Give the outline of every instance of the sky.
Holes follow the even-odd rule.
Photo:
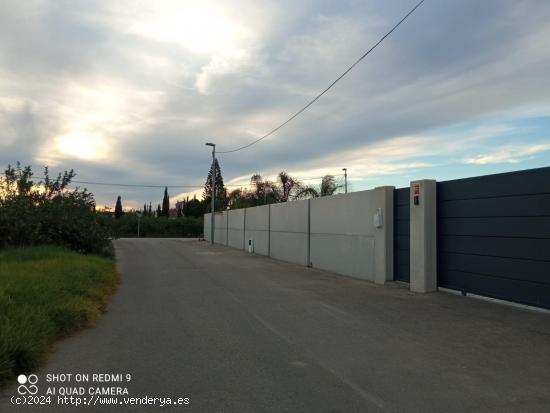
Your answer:
[[[39,177],[45,164],[54,172],[75,169],[79,181],[202,187],[211,164],[211,151],[204,142],[214,142],[220,152],[248,144],[280,124],[333,81],[411,9],[418,0],[349,0],[331,1],[295,0],[153,1],[3,0],[0,4],[0,168],[16,162],[32,166]],[[226,185],[247,184],[253,173],[272,179],[282,169],[304,180],[328,174],[339,175],[347,167],[352,190],[362,190],[384,185],[403,187],[416,178],[446,180],[550,165],[550,3],[546,0],[428,0],[371,54],[306,112],[265,140],[245,150],[218,156]],[[144,202],[160,203],[164,189],[113,187],[85,184],[100,205],[114,206],[118,194],[126,207],[140,207]],[[171,200],[202,193],[201,189],[170,188]]]

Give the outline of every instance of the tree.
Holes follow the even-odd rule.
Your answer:
[[[215,206],[216,210],[221,210],[226,208],[227,204],[227,193],[225,188],[221,171],[218,161],[215,159],[209,170],[204,188],[203,195],[203,199],[206,201],[207,205],[211,205],[212,190],[213,182],[213,177],[215,174]]]
[[[254,174],[251,178],[251,183],[255,185],[255,193],[256,205],[270,204],[277,202],[280,197],[280,192],[278,187],[276,183],[267,180],[263,180],[260,174]]]
[[[299,180],[282,171],[277,176],[277,182],[273,182],[268,180],[264,180],[260,174],[256,174],[252,175],[250,183],[254,185],[254,190],[236,189],[229,194],[228,201],[231,209],[245,208],[259,205],[270,204],[280,202],[286,202],[297,196],[303,188]]]
[[[156,213],[156,217],[158,217],[162,216],[162,212],[160,204],[158,204]]]
[[[162,203],[162,210],[161,212],[162,216],[169,218],[169,209],[170,208],[169,197],[167,189],[167,187],[165,187],[164,195]]]
[[[279,185],[279,191],[278,198],[279,196],[278,202],[286,202],[302,188],[302,184],[298,180],[294,178],[289,175],[285,171],[281,171],[277,177]]]
[[[307,186],[300,189],[295,195],[295,199],[301,199],[310,197],[314,198],[326,196],[330,196],[336,193],[338,189],[342,188],[342,184],[337,184],[335,179],[333,175],[325,175],[322,179],[320,186],[318,188],[315,186]]]
[[[143,207],[143,213],[142,211],[143,216],[147,216],[148,212],[147,211],[147,207],[145,203]]]
[[[117,198],[114,214],[115,218],[120,218],[124,213],[122,207],[121,198],[120,194]]]
[[[179,218],[183,217],[183,210],[185,203],[185,201],[178,201],[177,203],[176,201],[176,205],[177,217]]]
[[[186,202],[185,205],[183,213],[184,213],[184,216],[191,217],[199,217],[203,215],[205,211],[205,209],[206,203],[200,201],[195,198],[191,200]]]
[[[244,189],[235,189],[229,193],[228,200],[228,204],[231,209],[239,209],[243,208],[252,207],[258,205],[259,203],[255,195],[255,192]]]
[[[152,217],[152,205],[150,201],[148,209],[148,216],[151,217]]]

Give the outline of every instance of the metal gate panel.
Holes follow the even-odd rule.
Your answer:
[[[406,188],[396,189],[394,192],[394,279],[399,281],[410,282],[410,195],[409,197],[410,189]]]
[[[530,170],[443,182],[437,183],[438,267],[438,286],[526,304],[550,308],[550,167]]]

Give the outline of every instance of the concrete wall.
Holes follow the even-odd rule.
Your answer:
[[[227,210],[222,212],[216,212],[214,218],[214,242],[223,245],[227,245]]]
[[[236,248],[248,250],[248,239],[253,240],[253,252],[296,264],[307,265],[362,279],[380,283],[393,279],[393,187],[382,187],[371,190],[301,201],[297,201],[215,213],[215,242]],[[210,238],[210,214],[205,214],[204,228],[206,240]],[[380,225],[375,225],[375,214],[382,212]]]
[[[393,259],[389,260],[388,254],[393,246],[393,187],[370,190],[314,199],[310,200],[310,220],[311,226],[310,233],[310,254],[311,266],[366,280],[382,283],[393,277]],[[374,216],[380,207],[383,218],[382,227],[376,228],[374,224]]]
[[[231,210],[227,211],[227,234],[228,240],[227,245],[234,248],[243,249],[244,247],[244,240],[245,236],[244,232],[245,226],[245,213],[246,209],[238,209],[236,210]]]
[[[262,255],[269,256],[270,243],[269,238],[270,205],[261,206],[252,208],[247,208],[245,214],[245,249],[248,250],[248,240],[251,239],[253,240],[254,253]]]
[[[308,209],[309,201],[305,200],[271,205],[270,226],[270,256],[277,259],[303,265],[308,265]]]

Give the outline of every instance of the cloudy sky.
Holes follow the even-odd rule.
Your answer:
[[[18,160],[39,170],[43,164],[56,171],[74,168],[79,180],[160,185],[203,185],[212,153],[203,143],[213,140],[221,151],[244,145],[273,129],[329,84],[404,15],[418,0],[354,0],[324,1],[302,0],[147,1],[1,0],[0,5],[0,167]],[[226,183],[244,184],[254,172],[270,178],[282,169],[303,179],[339,172],[347,166],[354,191],[381,185],[407,186],[411,179],[430,178],[441,180],[550,165],[550,3],[546,0],[427,0],[406,23],[306,112],[272,136],[247,150],[218,156]],[[87,185],[100,204],[112,205],[119,193],[127,207],[161,200],[162,189],[122,188]],[[184,189],[170,189],[172,199],[183,196]]]

